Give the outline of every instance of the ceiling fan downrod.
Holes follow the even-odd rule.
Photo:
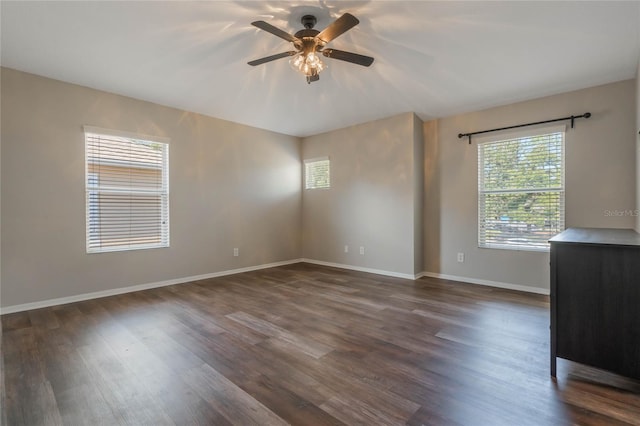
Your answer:
[[[313,29],[313,28],[317,22],[317,20],[315,16],[311,15],[305,15],[301,18],[301,22],[305,29]]]

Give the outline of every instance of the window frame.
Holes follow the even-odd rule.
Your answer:
[[[318,157],[304,160],[304,190],[314,190],[331,189],[331,168],[330,159],[327,155],[323,157]],[[310,169],[313,167],[326,162],[327,174],[327,179],[326,186],[309,186]]]
[[[84,133],[85,163],[85,209],[86,227],[85,231],[86,247],[86,253],[91,254],[124,251],[128,251],[170,247],[170,202],[169,179],[169,166],[170,138],[154,136],[90,126],[83,126]],[[146,143],[162,145],[161,165],[159,169],[161,174],[161,189],[153,191],[147,188],[131,187],[127,190],[121,190],[121,194],[137,194],[149,196],[156,195],[160,197],[161,220],[159,222],[159,243],[136,244],[132,239],[120,245],[109,245],[95,244],[96,240],[92,236],[92,226],[95,222],[91,215],[91,199],[101,193],[117,194],[120,190],[102,187],[98,184],[94,186],[90,185],[90,181],[99,182],[96,173],[91,171],[90,137],[96,136],[114,139],[132,143]],[[145,167],[136,167],[129,165],[128,169],[145,169]]]
[[[476,138],[478,149],[477,156],[478,164],[477,176],[478,180],[477,219],[478,232],[477,237],[478,247],[484,249],[494,249],[539,252],[549,252],[550,248],[548,241],[545,246],[534,245],[536,239],[530,240],[529,244],[503,244],[486,242],[486,234],[483,242],[483,224],[482,219],[487,216],[483,210],[483,194],[513,193],[517,192],[524,193],[559,193],[559,220],[557,231],[560,232],[565,229],[566,205],[566,126],[560,124],[559,126],[539,127],[518,131]],[[561,132],[562,138],[560,145],[561,154],[560,167],[560,188],[516,188],[489,190],[483,190],[484,174],[481,149],[488,144],[493,144],[548,135]]]

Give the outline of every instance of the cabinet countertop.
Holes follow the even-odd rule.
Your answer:
[[[635,246],[640,247],[640,234],[632,229],[596,228],[569,228],[550,239],[550,243],[575,244],[610,245],[629,246]]]

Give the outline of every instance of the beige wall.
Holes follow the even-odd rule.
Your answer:
[[[1,165],[2,307],[193,276],[299,258],[301,251],[300,139],[31,75],[8,69],[2,69]],[[170,248],[96,254],[85,254],[84,139],[82,125],[87,125],[170,138]],[[240,248],[240,257],[232,257],[234,247]]]
[[[412,112],[309,137],[303,140],[303,159],[329,156],[331,163],[331,188],[323,190],[305,190],[303,194],[303,257],[313,260],[379,270],[399,274],[413,275],[421,270],[416,270],[414,235],[415,227],[414,215],[421,210],[421,201],[416,199],[416,182],[421,179],[422,173],[416,166],[415,159],[417,139],[421,138],[420,131],[414,128],[422,125]],[[365,255],[359,255],[359,246],[365,247]],[[349,245],[349,253],[344,252],[344,245]]]
[[[413,182],[414,194],[413,198],[414,210],[413,214],[414,222],[414,236],[413,240],[414,252],[414,275],[421,273],[423,270],[423,260],[424,256],[423,245],[423,227],[424,205],[424,141],[423,122],[413,113],[413,154],[414,184]]]
[[[636,124],[634,133],[636,138],[636,214],[637,214],[636,219],[635,228],[637,232],[640,232],[640,214],[638,214],[640,211],[640,63],[639,63],[636,76],[636,98],[635,102],[636,116]]]
[[[6,412],[6,394],[5,385],[4,362],[4,356],[0,356],[0,411],[2,415],[0,419],[0,425],[7,425]],[[0,306],[2,306],[2,277],[1,279],[2,264],[1,241],[2,241],[1,224],[1,213],[2,209],[1,204],[1,195],[0,198]],[[2,173],[1,172],[1,167],[2,137],[0,131],[0,188],[2,187],[1,180]],[[3,339],[2,337],[3,331],[0,323],[0,354],[3,354]],[[2,86],[0,83],[0,100],[2,93]],[[2,113],[1,102],[0,103],[0,117],[2,117]]]
[[[412,112],[298,140],[299,139],[2,68],[1,191],[0,306],[9,306],[302,258],[410,276],[423,271],[475,281],[499,282],[540,289],[548,288],[548,253],[477,249],[477,147],[457,138],[458,133],[591,111],[593,118],[578,121],[575,129],[567,129],[566,226],[627,227],[640,226],[632,215],[610,216],[604,212],[636,209],[636,153],[640,165],[640,107],[640,87],[632,80],[423,123]],[[85,251],[84,146],[82,125],[170,137],[171,248],[87,255]],[[332,189],[301,192],[301,158],[331,158]],[[456,262],[457,252],[465,252],[465,263]],[[240,257],[232,257],[233,247],[240,247]],[[365,256],[359,254],[359,246],[365,246]]]
[[[434,273],[543,289],[549,288],[549,253],[484,249],[477,248],[477,144],[468,145],[466,139],[459,139],[456,134],[590,112],[594,115],[590,118],[577,120],[574,130],[567,126],[566,137],[566,227],[593,227],[632,228],[636,219],[629,214],[618,216],[607,215],[606,211],[627,211],[635,209],[635,138],[633,134],[635,126],[635,80],[616,83],[462,115],[425,123],[425,214],[424,218],[425,258],[425,270]],[[459,252],[465,253],[465,263],[458,263],[455,256]]]

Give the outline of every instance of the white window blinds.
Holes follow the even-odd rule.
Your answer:
[[[160,142],[95,132],[92,128],[85,128],[86,162],[86,225],[87,253],[152,248],[169,247],[169,199],[168,176],[168,144]]]
[[[479,247],[535,250],[548,250],[548,239],[564,230],[564,131],[540,132],[532,136],[519,137],[479,144],[478,148],[479,226]]]
[[[330,160],[326,157],[315,159],[305,160],[305,189],[313,189],[330,188]]]

